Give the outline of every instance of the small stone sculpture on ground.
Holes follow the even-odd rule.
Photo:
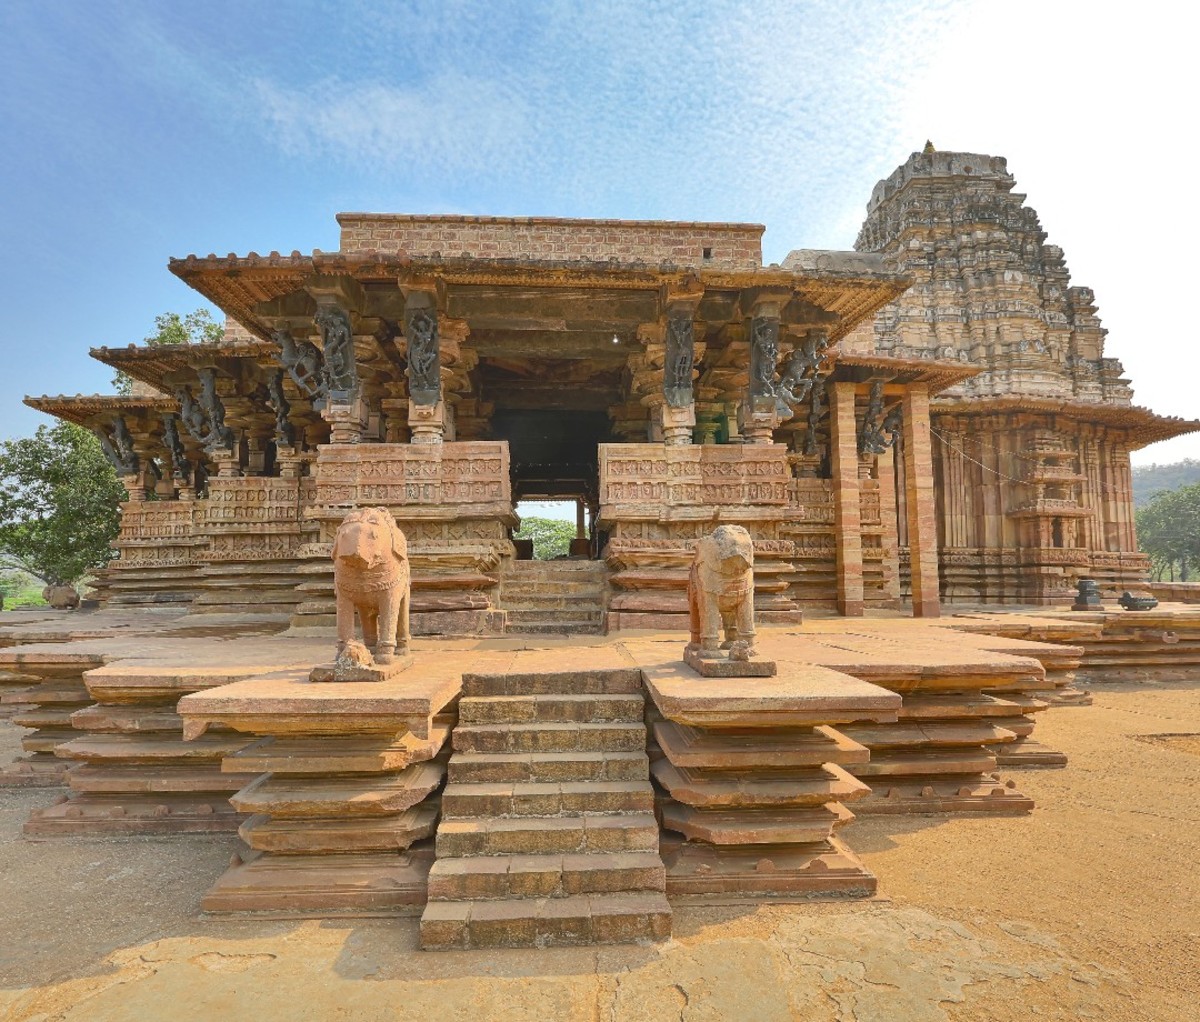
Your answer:
[[[1127,611],[1146,611],[1154,609],[1158,606],[1158,602],[1156,598],[1149,596],[1136,596],[1132,593],[1128,591],[1124,591],[1118,600],[1119,605]]]
[[[335,663],[314,668],[310,676],[312,681],[380,681],[410,666],[409,641],[410,577],[406,538],[387,509],[378,507],[355,510],[346,515],[336,532],[333,551],[338,643]],[[355,615],[362,626],[362,643],[356,638]]]
[[[775,672],[775,663],[756,659],[754,613],[753,540],[744,527],[719,526],[712,534],[698,541],[690,571],[687,591],[690,617],[690,641],[685,650],[685,662],[705,676],[741,677],[772,676]]]

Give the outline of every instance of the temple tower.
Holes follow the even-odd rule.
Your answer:
[[[855,248],[884,255],[889,267],[913,278],[912,288],[876,315],[869,350],[896,358],[956,361],[980,370],[937,396],[931,408],[942,596],[947,600],[1046,604],[1069,602],[1075,578],[1091,575],[1113,590],[1143,581],[1148,566],[1133,536],[1129,451],[1179,432],[1178,425],[1132,405],[1132,392],[1118,360],[1104,357],[1104,338],[1091,289],[1072,286],[1061,248],[1048,244],[1035,210],[1026,205],[1004,158],[972,153],[938,152],[927,146],[875,187]]]

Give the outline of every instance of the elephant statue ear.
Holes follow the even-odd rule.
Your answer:
[[[407,543],[406,538],[402,530],[393,522],[391,526],[391,541],[392,551],[395,557],[399,560],[407,560]]]
[[[340,547],[343,537],[343,529],[340,525],[334,537],[331,553],[332,560],[336,562],[338,559],[340,551]]]

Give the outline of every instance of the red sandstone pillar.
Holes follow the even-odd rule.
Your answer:
[[[857,427],[855,409],[855,386],[851,381],[830,384],[831,462],[834,492],[834,511],[836,562],[837,608],[839,613],[846,616],[861,616],[864,610],[863,572],[861,532],[860,487],[858,472]]]
[[[923,383],[914,383],[905,390],[903,397],[903,452],[905,473],[907,528],[910,552],[913,616],[918,617],[939,617],[940,613],[936,507],[933,482],[928,386]]]

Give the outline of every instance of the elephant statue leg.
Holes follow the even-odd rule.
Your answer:
[[[347,643],[353,640],[355,636],[354,618],[355,614],[355,608],[348,596],[339,593],[336,597],[337,650],[340,654],[345,648]]]
[[[379,592],[378,619],[378,642],[375,647],[375,658],[378,663],[383,664],[391,663],[394,659],[399,618],[403,598],[399,587]]]
[[[714,594],[704,593],[699,603],[702,626],[700,640],[700,647],[702,651],[711,652],[720,649],[720,643],[722,619],[718,600]]]
[[[375,650],[379,637],[379,618],[378,607],[372,602],[365,602],[358,605],[359,616],[361,620],[364,644],[370,649]]]
[[[410,607],[411,595],[407,586],[400,591],[400,602],[397,623],[397,650],[406,654],[410,639]]]
[[[755,651],[754,646],[756,635],[754,616],[753,590],[738,604],[736,611],[736,621],[737,639],[748,644],[750,654],[753,655]]]

